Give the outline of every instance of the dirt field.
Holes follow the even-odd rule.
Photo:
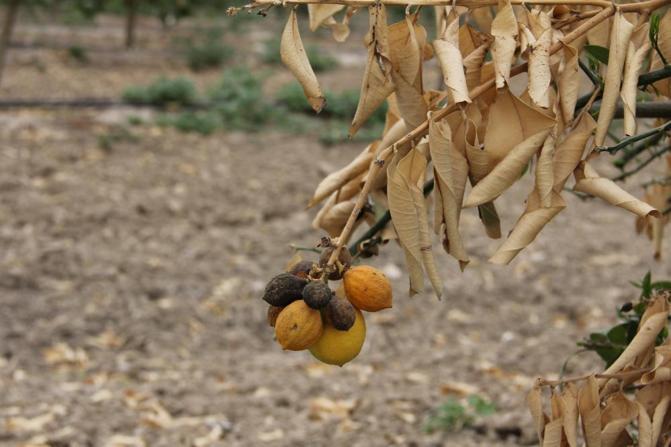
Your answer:
[[[344,164],[362,148],[354,143],[324,148],[312,136],[299,137],[274,130],[255,134],[220,131],[206,138],[148,125],[130,129],[136,137],[101,148],[98,136],[111,132],[139,111],[119,108],[108,110],[4,110],[0,116],[0,446],[102,446],[488,446],[533,445],[535,440],[523,400],[535,376],[555,376],[581,336],[613,323],[615,306],[635,297],[629,281],[640,279],[649,268],[658,279],[671,276],[669,261],[653,262],[650,243],[633,232],[633,216],[594,200],[584,202],[567,193],[568,208],[507,269],[484,262],[500,242],[487,239],[473,211],[463,216],[463,227],[472,261],[463,275],[445,254],[438,255],[448,294],[440,303],[429,295],[408,298],[401,250],[391,244],[372,262],[394,279],[394,310],[368,316],[368,338],[360,357],[343,368],[321,366],[307,353],[285,353],[274,343],[260,296],[266,280],[280,271],[291,254],[289,244],[314,245],[321,235],[309,226],[315,211],[303,208],[323,174]],[[92,51],[90,65],[72,64],[58,48],[31,47],[13,50],[1,96],[14,98],[115,97],[129,84],[148,82],[158,75],[190,74],[178,59],[164,56],[168,41],[157,26],[140,37],[140,49],[132,51]],[[456,392],[478,393],[496,404],[497,412],[468,430],[428,434],[422,429],[431,411]],[[103,17],[101,26],[76,29],[21,23],[16,42],[84,42],[94,46],[120,46],[122,23]],[[527,179],[499,200],[506,232],[521,211],[531,179]],[[333,84],[360,76],[356,59],[324,77]],[[589,353],[571,362],[568,373],[586,372],[600,365]],[[192,76],[202,85],[219,76],[217,70]],[[639,194],[636,178],[627,186]],[[348,45],[356,55],[358,39]]]

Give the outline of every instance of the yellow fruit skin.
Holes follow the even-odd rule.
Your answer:
[[[365,340],[366,332],[366,324],[362,312],[357,309],[355,321],[353,325],[348,331],[339,331],[329,324],[325,324],[322,335],[316,343],[312,345],[309,349],[313,356],[324,363],[341,366],[355,358],[360,352]]]
[[[382,272],[370,266],[360,265],[349,269],[345,273],[343,280],[344,289],[347,297],[356,308],[367,311],[373,312],[392,307],[392,290],[390,282]]]
[[[316,342],[322,334],[323,330],[321,315],[319,311],[311,308],[302,300],[297,300],[285,307],[279,314],[275,322],[275,332],[277,340],[285,350],[298,351],[306,349]]]

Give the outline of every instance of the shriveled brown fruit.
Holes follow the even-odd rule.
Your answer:
[[[338,260],[342,266],[342,269],[338,269],[338,267],[334,266],[335,270],[329,274],[328,279],[333,280],[340,280],[344,271],[351,265],[352,259],[351,255],[348,249],[345,247],[339,252]],[[319,263],[319,267],[325,268],[332,254],[335,249],[334,247],[329,247],[321,252]]]
[[[343,279],[343,283],[346,295],[350,302],[358,309],[373,312],[392,307],[392,290],[390,282],[382,272],[370,266],[360,265],[351,268],[345,272]]]
[[[295,301],[301,298],[303,288],[307,285],[307,280],[298,277],[289,273],[283,273],[276,276],[270,280],[265,289],[263,297],[264,301],[273,306],[282,307],[286,306]]]
[[[310,308],[302,299],[291,303],[280,312],[275,323],[275,332],[277,340],[283,349],[297,351],[306,349],[316,342],[321,336],[323,329],[320,311]]]
[[[267,312],[267,321],[270,327],[275,327],[276,321],[279,314],[283,309],[284,308],[280,307],[269,305]]]
[[[326,314],[330,322],[335,329],[343,331],[346,331],[350,329],[354,323],[356,318],[356,311],[353,305],[345,298],[334,297],[328,304],[326,308]]]
[[[312,268],[314,264],[312,261],[303,260],[299,262],[292,267],[288,272],[303,279],[307,279]]]
[[[333,295],[332,291],[326,283],[322,281],[313,281],[308,283],[303,290],[302,295],[304,302],[310,307],[317,310],[322,309],[328,305]]]

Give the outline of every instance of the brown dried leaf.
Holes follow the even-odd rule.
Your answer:
[[[452,141],[450,126],[445,120],[436,122],[429,119],[429,139],[430,153],[434,168],[434,173],[436,200],[436,220],[435,231],[444,231],[444,244],[449,254],[459,261],[460,266],[463,270],[469,260],[459,232],[459,223],[465,186],[468,175],[468,163],[464,154],[457,149]]]
[[[528,16],[531,27],[531,31],[525,27],[523,29],[529,41],[529,45],[531,49],[529,56],[529,66],[528,70],[529,76],[529,94],[534,104],[540,107],[546,108],[550,107],[550,98],[549,93],[552,76],[550,68],[550,47],[552,43],[552,30],[549,14],[539,10],[533,10]]]
[[[622,353],[611,365],[604,373],[608,375],[617,373],[633,362],[643,353],[654,347],[656,338],[661,330],[666,326],[669,310],[665,302],[658,301],[649,306],[643,316],[636,335]],[[603,385],[608,379],[600,379],[598,384]]]
[[[318,226],[325,231],[332,237],[337,237],[345,226],[348,218],[355,206],[355,200],[349,200],[343,202],[337,203],[328,209],[319,221]]]
[[[540,197],[541,206],[546,207],[551,206],[552,193],[554,184],[553,161],[555,146],[555,137],[551,132],[546,139],[540,152],[538,158],[535,173],[535,185]]]
[[[587,447],[601,447],[601,412],[598,385],[594,376],[590,376],[584,383],[580,389],[578,395],[578,406],[582,424],[584,439]]]
[[[377,145],[373,143],[368,146],[346,166],[337,171],[330,174],[319,183],[312,198],[308,204],[309,208],[319,203],[335,191],[341,188],[347,183],[367,170],[373,158]]]
[[[544,432],[544,437],[542,445],[544,447],[561,447],[562,443],[563,425],[563,421],[561,417],[552,421],[545,425]]]
[[[581,162],[574,172],[576,183],[574,187],[575,191],[582,192],[599,198],[611,204],[625,209],[639,216],[649,216],[658,217],[662,214],[650,205],[638,199],[622,189],[610,179],[602,177],[586,162]]]
[[[293,74],[301,85],[308,100],[312,108],[319,113],[324,106],[326,101],[322,92],[315,74],[310,64],[300,36],[296,14],[294,10],[292,9],[282,35],[280,49],[282,61]]]
[[[492,54],[495,66],[496,82],[497,88],[503,88],[509,81],[511,68],[517,43],[518,27],[516,18],[513,9],[509,0],[500,3],[499,10],[491,24],[491,34],[494,38],[494,42],[492,46]]]
[[[619,444],[618,442],[621,436],[631,421],[638,416],[638,405],[631,401],[621,392],[617,392],[610,396],[606,401],[606,405],[601,414],[601,425],[603,428],[601,434],[601,447],[614,447]]]
[[[314,32],[322,25],[326,25],[333,16],[335,14],[344,8],[344,5],[330,4],[308,4],[309,26],[310,30]]]
[[[518,144],[495,166],[491,172],[474,186],[464,203],[464,207],[471,207],[483,204],[494,200],[519,179],[533,156],[539,149],[550,133],[550,129],[546,129],[532,135]]]
[[[609,52],[609,61],[605,79],[603,95],[597,123],[595,142],[596,146],[603,146],[607,133],[608,129],[613,118],[620,89],[623,69],[628,46],[634,26],[626,19],[624,14],[618,10],[613,17],[613,27],[611,33]]]
[[[565,385],[560,397],[560,403],[563,420],[563,428],[566,441],[570,447],[577,447],[578,443],[578,390],[575,384],[570,382]]]
[[[551,221],[558,213],[567,206],[560,194],[553,192],[550,207],[542,207],[540,201],[539,195],[536,189],[534,189],[527,200],[527,205],[526,209],[515,225],[505,242],[496,251],[489,261],[495,264],[507,264],[523,249],[533,241],[545,225]]]
[[[465,76],[467,87],[469,91],[478,86],[482,82],[481,77],[482,68],[485,57],[490,45],[490,41],[487,41],[470,53],[463,59],[463,63],[465,70]]]
[[[537,383],[530,391],[527,396],[527,405],[531,413],[532,417],[539,441],[542,446],[544,429],[548,419],[543,410],[542,393],[540,386]]]
[[[624,70],[624,75],[620,95],[622,100],[624,112],[624,131],[625,135],[630,136],[636,134],[636,103],[638,78],[645,58],[650,48],[649,38],[647,38],[649,26],[645,23],[638,27],[634,32],[634,36],[628,44]]]
[[[368,58],[364,73],[358,105],[349,132],[353,136],[363,124],[394,90],[394,84],[392,80],[392,68],[388,37],[388,29],[386,21],[386,10],[383,4],[379,3],[369,7],[369,32],[366,38],[368,50]]]
[[[388,168],[388,198],[393,224],[400,242],[406,253],[410,275],[410,294],[421,292],[423,288],[423,282],[422,263],[426,270],[435,292],[439,298],[442,293],[442,283],[436,269],[430,242],[428,222],[424,197],[422,189],[428,162],[424,149],[418,146],[412,149],[402,158],[395,156]]]
[[[640,402],[636,402],[638,409],[638,447],[654,447],[655,444],[652,443],[653,433],[652,422],[644,406]]]
[[[583,156],[587,142],[591,136],[596,127],[596,123],[589,114],[583,114],[579,119],[574,128],[569,132],[555,149],[553,160],[554,191],[561,191],[570,175],[573,173]]]
[[[459,17],[456,17],[446,28],[442,35],[433,42],[434,50],[442,71],[445,83],[451,96],[453,102],[471,102],[469,95],[463,63],[462,56],[459,46]]]
[[[663,385],[665,392],[655,408],[652,421],[652,445],[656,446],[660,439],[664,428],[664,423],[666,419],[671,401],[671,383],[667,382]]]
[[[560,73],[557,80],[561,113],[565,123],[571,123],[573,120],[574,112],[578,97],[580,84],[579,69],[579,49],[572,45],[565,45],[563,49],[563,58],[560,67]]]
[[[406,16],[405,20],[395,23],[388,28],[388,36],[392,66],[391,78],[395,86],[395,94],[401,116],[411,128],[415,128],[425,120],[428,109],[423,93],[421,70],[422,62],[422,49],[426,42],[426,31],[417,22],[417,14]]]
[[[497,163],[506,157],[510,150],[531,136],[545,130],[552,128],[555,124],[556,120],[550,116],[540,112],[511,93],[506,87],[498,92],[496,100],[490,108],[485,137],[485,150],[490,154],[493,161]]]

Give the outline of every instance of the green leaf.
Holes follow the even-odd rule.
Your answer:
[[[609,49],[601,46],[595,45],[586,45],[584,48],[588,54],[600,62],[607,65],[609,58]]]
[[[651,288],[655,290],[671,290],[671,281],[656,281],[651,284]]]

